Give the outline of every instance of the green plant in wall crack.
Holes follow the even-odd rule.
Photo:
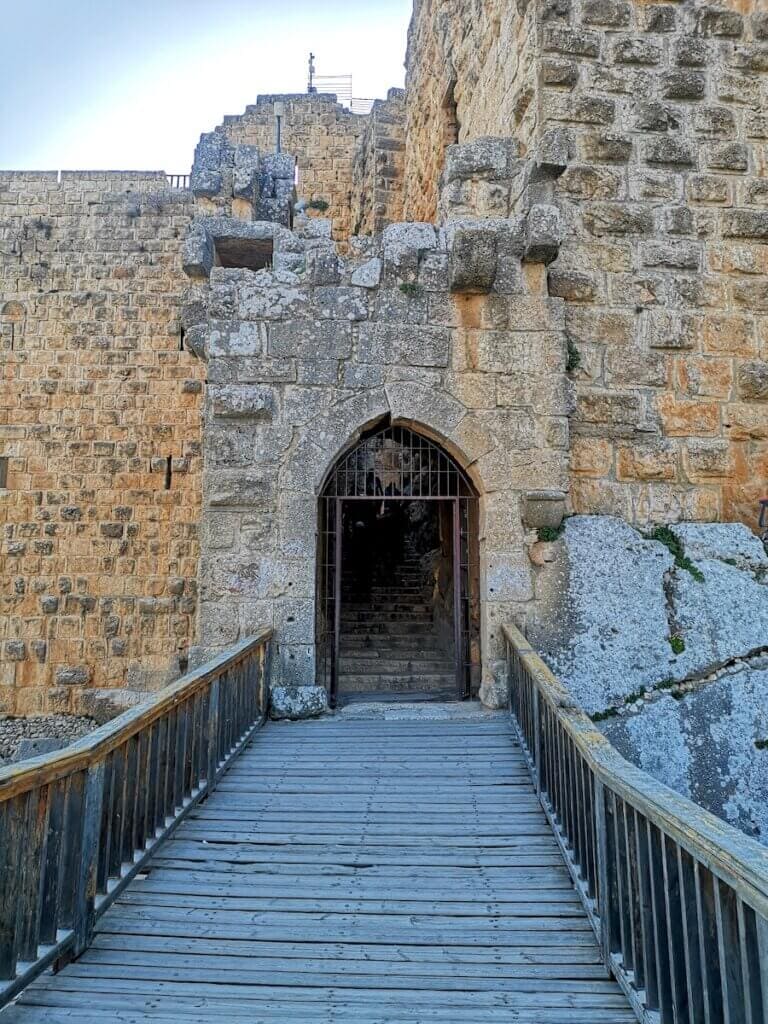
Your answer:
[[[768,739],[758,739],[760,740],[755,740],[754,745],[756,749],[761,750],[768,750]]]
[[[411,282],[405,282],[400,284],[399,289],[407,298],[418,298],[422,296],[424,292],[423,286],[417,283]]]
[[[650,533],[646,534],[647,538],[664,544],[673,556],[676,567],[685,570],[698,582],[704,582],[705,576],[685,554],[683,544],[668,526],[657,526]]]
[[[672,635],[669,639],[669,643],[675,655],[681,655],[685,650],[685,643],[682,637],[678,635]]]
[[[330,205],[328,201],[322,198],[311,199],[306,208],[323,213],[328,210]]]
[[[582,359],[580,351],[572,340],[568,337],[567,342],[566,365],[566,373],[573,373],[581,365]]]

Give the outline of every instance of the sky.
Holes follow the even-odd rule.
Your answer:
[[[0,40],[0,169],[57,170],[70,169],[163,170],[169,173],[188,173],[199,134],[218,126],[224,114],[238,114],[261,93],[305,92],[309,51],[315,52],[318,75],[353,74],[353,95],[363,98],[384,97],[389,86],[403,86],[406,34],[413,0],[110,0],[22,0],[3,10],[3,30]]]

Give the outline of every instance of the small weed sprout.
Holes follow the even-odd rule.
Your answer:
[[[399,285],[400,290],[407,298],[418,298],[422,296],[424,291],[423,286],[417,283],[409,282],[405,282]]]

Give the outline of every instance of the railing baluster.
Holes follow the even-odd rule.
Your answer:
[[[19,895],[18,907],[21,925],[21,935],[19,943],[19,958],[32,963],[37,958],[40,930],[41,898],[49,808],[49,786],[41,786],[29,792],[27,845],[24,851],[25,870],[23,888]]]
[[[67,785],[64,779],[51,784],[48,827],[41,899],[40,943],[53,944],[56,940],[60,909],[59,900],[60,888],[62,883],[61,872],[62,844],[65,821]]]
[[[688,995],[685,974],[685,958],[680,955],[684,948],[684,941],[680,900],[680,884],[675,844],[661,833],[660,842],[664,889],[664,917],[668,948],[673,1019],[676,1024],[686,1021],[688,1016]]]
[[[27,793],[4,802],[2,809],[2,831],[0,835],[0,912],[0,980],[15,978],[18,955],[17,935],[18,931],[18,914],[17,901],[26,835],[27,813]]]
[[[680,880],[680,889],[679,893],[683,936],[683,947],[688,1003],[688,1018],[693,1021],[705,1021],[704,992],[701,975],[696,888],[697,883],[695,866],[690,856],[677,844],[678,876]]]
[[[76,958],[86,949],[91,940],[95,922],[96,879],[100,834],[101,813],[104,789],[104,762],[90,766],[86,774],[81,827],[81,854],[75,879],[74,918],[73,924],[74,936],[73,954]]]

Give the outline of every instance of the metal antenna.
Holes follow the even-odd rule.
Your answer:
[[[316,89],[314,85],[315,67],[315,55],[310,52],[309,59],[309,70],[308,93],[311,94],[316,93]]]

